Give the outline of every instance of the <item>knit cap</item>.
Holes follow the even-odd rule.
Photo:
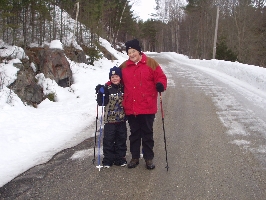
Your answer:
[[[128,54],[128,50],[132,48],[137,50],[137,51],[141,52],[141,48],[139,44],[139,41],[137,39],[133,39],[133,40],[128,41],[125,43],[126,49],[127,54]]]
[[[114,67],[110,69],[109,75],[109,79],[111,79],[111,76],[114,75],[118,75],[122,80],[122,76],[121,69],[115,66]]]

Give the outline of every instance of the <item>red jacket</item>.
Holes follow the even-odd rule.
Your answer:
[[[122,76],[124,87],[124,99],[123,104],[126,115],[152,114],[155,114],[157,111],[157,101],[158,93],[156,89],[156,83],[161,82],[164,86],[165,90],[167,86],[167,80],[166,76],[157,62],[153,59],[149,57],[142,53],[142,59],[136,64],[130,60],[128,60],[121,64],[120,67],[122,70]]]

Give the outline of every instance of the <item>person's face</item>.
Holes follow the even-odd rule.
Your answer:
[[[140,52],[135,49],[131,49],[133,48],[129,49],[128,50],[128,55],[130,60],[136,63],[137,62],[141,60],[141,57]]]
[[[118,75],[112,75],[111,78],[111,82],[114,84],[119,84],[121,80],[120,76]]]

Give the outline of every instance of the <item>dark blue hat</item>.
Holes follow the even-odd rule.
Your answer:
[[[114,67],[110,69],[109,75],[109,79],[111,79],[111,76],[114,75],[118,75],[122,80],[122,76],[121,69],[115,66]]]
[[[127,54],[128,54],[128,50],[132,48],[137,50],[137,51],[141,52],[141,48],[139,44],[139,41],[137,39],[133,39],[133,40],[128,41],[125,43],[126,49]]]

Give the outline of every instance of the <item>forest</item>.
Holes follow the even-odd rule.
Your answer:
[[[132,9],[132,1],[122,0],[0,0],[0,39],[11,45],[16,45],[23,48],[28,48],[32,42],[41,46],[45,43],[56,39],[61,40],[68,31],[65,22],[63,22],[63,11],[66,11],[72,18],[77,20],[74,34],[77,42],[82,46],[87,47],[86,52],[88,55],[97,57],[97,50],[99,47],[99,37],[106,39],[117,49],[121,48],[121,44],[131,39],[136,38],[140,40],[143,51],[162,52],[174,52],[186,55],[190,58],[199,59],[217,59],[231,61],[235,61],[256,66],[266,67],[266,0],[187,0],[185,4],[183,0],[156,0],[156,12],[151,18],[146,21],[140,20],[134,16]],[[59,7],[61,11],[61,20],[55,18],[56,7]],[[85,36],[83,35],[84,29],[89,30],[90,34]]]

